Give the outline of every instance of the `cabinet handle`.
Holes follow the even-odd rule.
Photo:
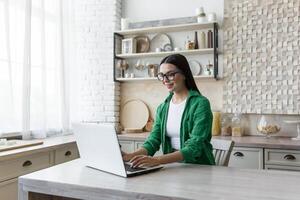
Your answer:
[[[294,156],[290,154],[286,155],[284,157],[285,160],[295,160],[296,159],[295,156]]]
[[[71,151],[67,151],[65,154],[65,156],[71,156],[72,154],[72,152]]]
[[[239,152],[235,152],[233,155],[237,157],[243,157],[245,155],[243,153]]]
[[[22,166],[25,167],[31,166],[32,164],[32,162],[28,160],[24,162]]]

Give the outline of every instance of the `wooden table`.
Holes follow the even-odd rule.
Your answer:
[[[168,165],[160,171],[131,178],[124,178],[89,168],[85,167],[79,158],[73,161],[56,166],[26,175],[19,178],[19,200],[50,199],[87,199],[91,200],[106,199],[199,199],[212,200],[210,199],[234,200],[255,199],[260,200],[264,199],[281,200],[300,200],[300,173],[294,172],[251,170],[212,166],[204,166],[178,163]]]

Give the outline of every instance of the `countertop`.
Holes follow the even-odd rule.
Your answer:
[[[216,138],[228,140],[234,140],[236,148],[237,147],[272,148],[279,149],[300,150],[300,141],[292,140],[290,138],[282,137],[275,137],[267,138],[260,136],[249,136],[239,137],[217,136],[212,137]],[[0,152],[0,161],[9,157],[13,156],[17,157],[33,153],[34,152],[38,152],[57,148],[59,146],[67,144],[76,143],[74,135],[68,135],[66,136],[59,136],[48,138],[42,140],[44,143],[41,145],[32,146],[8,151]],[[121,140],[125,140],[144,141],[148,136],[150,132],[143,132],[145,133],[118,134],[118,138]]]
[[[26,199],[26,195],[30,192],[61,196],[80,199],[147,199],[199,199],[214,200],[218,199],[243,200],[249,199],[270,200],[300,200],[300,192],[299,188],[300,182],[300,173],[294,172],[240,169],[216,166],[210,166],[174,163],[167,165],[162,170],[152,173],[130,178],[125,178],[114,175],[90,168],[84,166],[80,158],[73,161],[59,165],[26,175],[19,178],[19,189],[22,200]]]
[[[300,150],[300,141],[294,140],[290,138],[286,137],[275,137],[267,138],[263,136],[245,136],[241,137],[221,136],[213,136],[213,138],[219,139],[232,140],[235,142],[235,146],[238,147],[247,147],[266,148],[285,149],[296,150]],[[128,140],[143,141],[147,138],[150,133],[149,132],[145,132],[143,133],[126,133],[120,134],[119,133],[118,138],[122,140]]]
[[[31,154],[34,152],[39,152],[54,149],[58,147],[59,146],[74,143],[76,142],[75,139],[74,135],[67,135],[65,136],[59,136],[42,139],[41,139],[43,142],[43,144],[34,146],[27,147],[11,150],[0,152],[0,161],[9,158],[14,157],[20,157],[26,155]]]

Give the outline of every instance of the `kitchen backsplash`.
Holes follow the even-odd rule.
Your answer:
[[[299,41],[300,28],[299,24],[300,18],[300,0],[294,0],[225,0],[224,39],[224,74],[226,78],[224,86],[223,109],[226,112],[259,113],[278,114],[300,114],[300,59],[299,55],[300,47],[300,39]]]

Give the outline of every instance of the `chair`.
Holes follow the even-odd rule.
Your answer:
[[[215,158],[216,165],[221,166],[228,166],[229,158],[230,160],[230,155],[232,151],[234,144],[234,142],[230,140],[215,139],[211,139],[211,143],[213,147],[213,154]]]

